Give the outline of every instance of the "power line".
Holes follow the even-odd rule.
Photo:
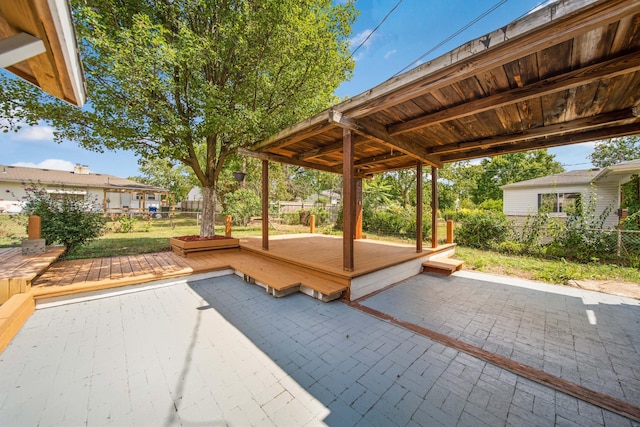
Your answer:
[[[404,72],[405,71],[417,62],[421,60],[460,34],[479,21],[491,13],[509,0],[500,0],[500,1],[467,24],[426,52],[418,58],[410,63],[402,69],[394,74],[392,77],[394,77]]]
[[[367,36],[351,53],[350,55],[352,58],[355,54],[369,39],[380,27],[387,19],[397,8],[402,2],[404,0],[399,0],[396,4],[385,16],[382,20]]]

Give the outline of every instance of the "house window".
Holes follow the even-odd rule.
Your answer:
[[[147,200],[156,200],[156,196],[154,194],[151,194],[147,195]]]
[[[538,194],[538,209],[539,211],[543,210],[552,213],[563,213],[572,212],[579,207],[580,193],[546,193],[542,194]]]

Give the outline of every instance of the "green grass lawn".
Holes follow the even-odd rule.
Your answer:
[[[466,267],[474,270],[496,274],[511,275],[527,279],[544,281],[551,283],[565,283],[570,280],[588,279],[617,281],[640,282],[640,270],[607,264],[582,264],[560,260],[550,260],[524,256],[506,255],[484,250],[478,250],[457,246],[456,257],[465,261]],[[199,225],[193,217],[179,215],[172,219],[166,218],[153,219],[149,224],[146,220],[141,219],[136,222],[133,232],[125,233],[108,232],[99,238],[77,249],[68,255],[67,259],[76,259],[149,253],[170,250],[168,238],[175,236],[199,234]],[[10,219],[8,215],[0,215],[0,247],[9,247],[13,245],[19,245],[21,240],[26,237],[26,218],[18,219],[14,218]],[[276,229],[270,229],[270,235],[308,232],[308,226],[292,226],[276,224]],[[243,227],[233,227],[233,237],[261,236],[260,225]],[[366,232],[368,239],[383,240],[412,243],[406,239],[378,236]],[[337,234],[331,227],[317,227],[316,233]],[[216,228],[216,233],[223,234],[225,229],[221,226]],[[117,229],[117,223],[109,223],[110,230]],[[445,236],[444,228],[439,230],[439,236]]]
[[[611,264],[590,263],[585,264],[561,260],[543,259],[525,256],[507,255],[485,250],[473,249],[465,247],[456,246],[456,257],[464,261],[467,268],[489,273],[514,276],[526,279],[537,280],[552,283],[566,283],[571,280],[584,280],[582,279],[635,282],[640,283],[640,270]]]

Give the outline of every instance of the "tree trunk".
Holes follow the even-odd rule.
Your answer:
[[[215,223],[216,201],[216,190],[215,185],[211,187],[203,187],[202,190],[203,200],[202,219],[200,232],[200,236],[215,236]]]

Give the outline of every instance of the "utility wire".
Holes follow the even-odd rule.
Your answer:
[[[352,51],[350,56],[353,57],[355,54],[369,39],[380,27],[387,19],[398,7],[402,2],[404,0],[399,0],[396,4],[385,16],[382,20],[367,36],[356,48]]]
[[[457,36],[482,19],[491,13],[509,0],[500,0],[500,1],[467,24],[426,52],[418,58],[410,63],[402,69],[394,74],[392,77],[394,77],[402,73],[412,66],[417,62],[421,60]]]

